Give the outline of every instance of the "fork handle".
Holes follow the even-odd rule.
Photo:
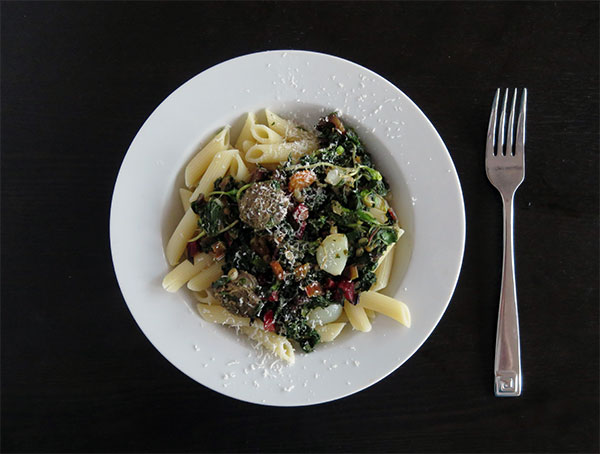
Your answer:
[[[495,353],[495,371],[494,392],[497,397],[509,397],[520,396],[522,386],[519,329],[514,264],[513,219],[513,206],[514,192],[509,196],[502,196],[504,217],[504,247],[502,276]]]

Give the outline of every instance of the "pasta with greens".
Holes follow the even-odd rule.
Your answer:
[[[389,204],[389,186],[355,132],[334,113],[321,118],[312,132],[265,109],[266,124],[258,123],[255,113],[249,113],[233,147],[230,141],[230,127],[225,127],[194,156],[185,169],[186,187],[179,190],[185,213],[167,244],[165,257],[174,268],[163,280],[164,289],[173,292],[187,284],[198,300],[197,311],[205,320],[235,327],[266,349],[290,363],[294,363],[294,344],[306,352],[312,351],[319,343],[332,341],[348,326],[363,332],[371,331],[374,314],[383,314],[410,328],[410,311],[404,303],[379,293],[387,285],[392,268],[393,248],[403,233],[395,213]]]

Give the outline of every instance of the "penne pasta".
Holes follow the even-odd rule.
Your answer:
[[[198,313],[207,321],[229,326],[240,327],[242,332],[255,341],[268,351],[275,354],[282,359],[291,364],[295,362],[294,350],[290,342],[284,337],[271,332],[264,331],[261,320],[256,320],[252,326],[250,326],[250,319],[246,317],[242,317],[232,314],[223,307],[215,305],[199,304],[197,306]]]
[[[301,141],[273,144],[258,144],[254,145],[248,149],[245,155],[245,160],[249,162],[257,164],[272,163],[282,163],[286,161],[291,154],[293,160],[296,160],[300,157],[310,152],[315,150],[317,146],[316,142],[305,140]]]
[[[268,351],[274,354],[285,361],[290,364],[294,364],[295,360],[295,356],[293,347],[290,341],[284,337],[271,332],[264,331],[261,327],[253,325],[248,327],[245,326],[241,328],[242,332],[255,341]]]
[[[210,305],[198,303],[196,306],[199,314],[207,321],[214,323],[237,327],[246,327],[250,326],[250,319],[247,317],[241,317],[231,313],[221,306],[217,305]]]
[[[196,256],[198,257],[194,264],[186,260],[181,263],[167,274],[162,281],[162,285],[164,289],[170,292],[175,292],[184,285],[192,278],[206,268],[213,262],[213,258],[208,254],[201,253]]]
[[[343,323],[341,322],[348,323],[349,321],[348,316],[347,316],[345,311],[342,311],[341,315],[334,321],[337,323]]]
[[[177,264],[187,245],[188,240],[191,238],[197,227],[198,220],[198,216],[193,212],[191,208],[188,208],[169,240],[166,247],[166,256],[170,265],[174,265]]]
[[[185,169],[185,183],[188,188],[194,187],[209,166],[215,155],[219,152],[228,149],[230,145],[230,126],[226,126],[203,148],[200,150],[188,164]]]
[[[282,136],[287,136],[288,130],[292,128],[291,121],[284,119],[270,110],[265,108],[265,114],[268,126],[274,130]]]
[[[411,327],[411,318],[409,308],[405,303],[385,295],[380,294],[376,292],[368,291],[360,294],[359,299],[358,308],[364,308],[373,310],[394,319],[407,327]]]
[[[238,150],[234,150],[237,152],[233,156],[229,169],[228,173],[237,181],[242,181],[247,182],[250,177],[250,173],[240,154]]]
[[[376,312],[370,309],[366,309],[365,307],[365,313],[367,316],[370,322],[374,322],[372,321],[376,318],[377,314]]]
[[[210,289],[206,289],[195,292],[192,292],[197,301],[201,303],[208,304],[217,304],[217,302],[215,298],[211,292]]]
[[[256,124],[256,118],[254,113],[250,112],[247,115],[244,125],[234,145],[236,149],[246,151],[242,148],[245,141],[253,139],[251,132],[251,128]]]
[[[388,283],[392,268],[393,262],[393,255],[392,251],[395,244],[388,248],[384,256],[380,261],[375,271],[376,281],[372,286],[370,290],[373,291],[378,291],[386,287]]]
[[[326,325],[315,327],[316,331],[319,333],[321,342],[330,342],[334,340],[341,332],[346,325],[346,323],[342,322],[333,322],[335,323],[330,323]]]
[[[268,126],[279,134],[287,141],[310,140],[314,140],[315,136],[290,120],[286,120],[282,118],[268,109],[265,109],[265,113]]]
[[[183,188],[179,188],[179,193],[182,205],[182,206],[185,212],[189,207],[190,209],[190,200],[189,200],[192,194],[192,192],[187,189]]]
[[[251,127],[251,132],[252,136],[257,143],[266,144],[280,143],[284,141],[283,137],[275,131],[267,126],[258,124],[256,124]]]
[[[370,322],[363,308],[358,305],[353,305],[346,300],[344,303],[344,310],[353,328],[359,331],[365,332],[369,332],[372,327]]]
[[[242,147],[240,150],[244,153],[244,157],[247,152],[252,146],[256,145],[256,141],[254,140],[245,140],[242,145]]]
[[[224,150],[215,154],[213,159],[200,180],[190,199],[190,202],[196,201],[199,198],[200,194],[207,195],[213,191],[213,187],[215,180],[222,177],[227,173],[234,155],[237,150]]]
[[[222,267],[220,263],[215,263],[203,270],[187,282],[187,286],[190,290],[195,291],[199,291],[208,289],[214,281],[216,281],[222,274]]]
[[[214,261],[214,258],[208,254],[204,253],[196,253],[198,254],[194,255],[193,260],[194,265],[195,265],[200,262],[206,260],[205,256],[209,255],[208,256]]]

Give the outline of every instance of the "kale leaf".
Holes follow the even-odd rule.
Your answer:
[[[320,186],[312,185],[302,190],[302,193],[304,200],[303,202],[309,210],[313,211],[317,210],[327,203],[330,197],[326,189]]]
[[[269,265],[255,252],[249,247],[249,241],[236,240],[232,246],[228,248],[225,257],[227,269],[235,268],[239,270],[248,272],[252,274],[265,273],[269,270]]]
[[[360,273],[359,278],[355,282],[355,286],[356,290],[360,292],[364,291],[368,291],[376,281],[377,278],[375,274],[374,270],[377,266],[373,266],[372,269],[367,269]]]
[[[309,352],[313,351],[315,346],[320,342],[320,335],[316,330],[310,327],[305,317],[302,316],[301,311],[297,311],[287,313],[285,319],[280,324],[280,329],[279,333],[288,338],[295,340],[305,352]]]
[[[204,203],[197,201],[192,204],[192,209],[199,215],[199,219],[198,223],[200,227],[204,229],[209,236],[214,236],[225,227],[224,222],[223,204],[217,197]]]

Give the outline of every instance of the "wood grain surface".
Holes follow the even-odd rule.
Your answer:
[[[599,2],[304,2],[93,3],[1,2],[1,452],[598,452],[599,374],[598,299]],[[224,60],[255,51],[284,48],[313,50],[333,54],[366,66],[394,83],[422,108],[443,137],[460,175],[467,215],[467,237],[464,263],[456,292],[441,323],[420,350],[396,372],[369,389],[336,402],[305,408],[270,408],[235,401],[207,389],[180,373],[151,346],[130,316],[115,279],[109,250],[108,221],[112,190],[121,161],[136,132],[156,106],[178,86],[196,74]],[[483,151],[490,105],[496,86],[528,87],[527,176],[516,197],[516,265],[522,340],[524,395],[516,399],[497,399],[492,394],[492,374],[501,262],[501,201],[484,174]]]

